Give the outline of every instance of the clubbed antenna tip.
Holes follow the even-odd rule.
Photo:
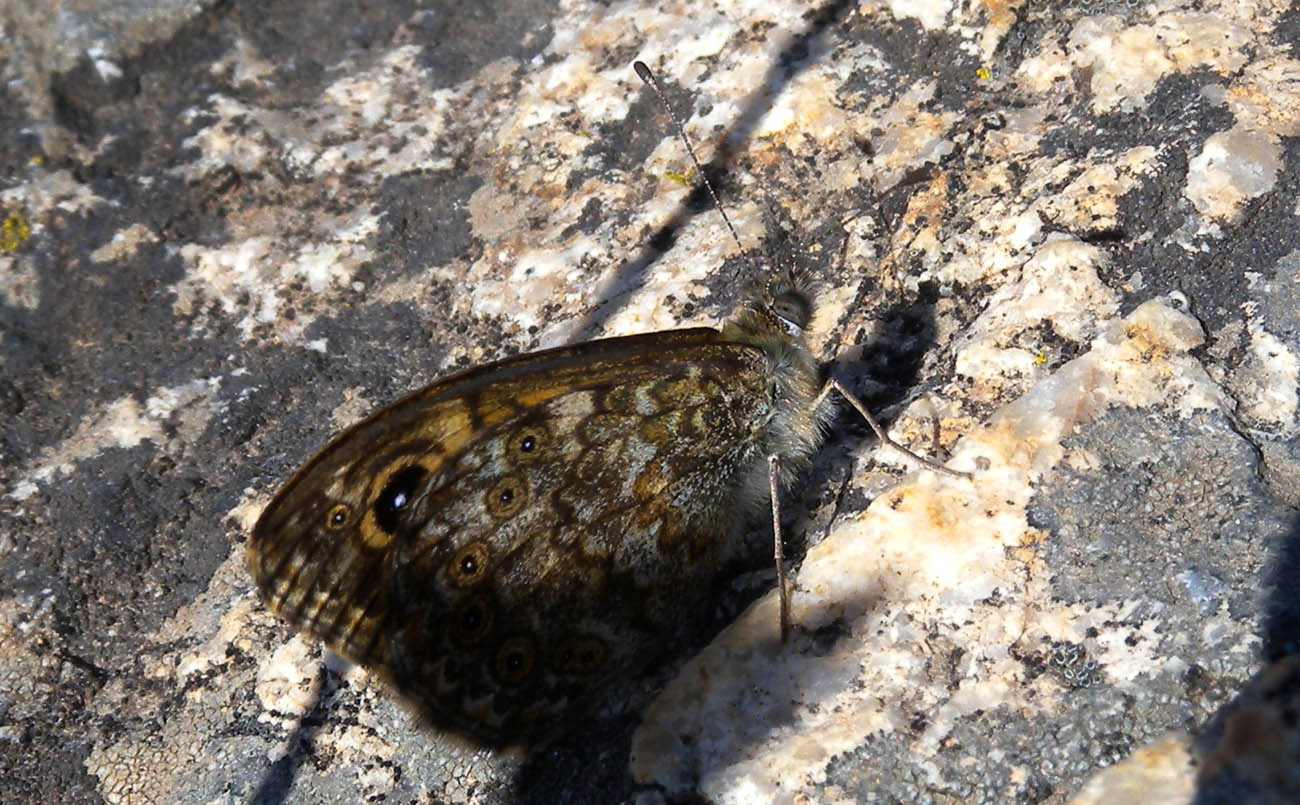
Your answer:
[[[702,165],[699,160],[684,130],[683,124],[672,108],[653,73],[645,63],[638,60],[633,63],[634,70],[644,83],[656,94],[682,142],[695,167],[696,171],[735,242],[757,274],[757,269],[748,251],[743,245]]]

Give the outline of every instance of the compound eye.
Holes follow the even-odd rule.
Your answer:
[[[786,290],[779,293],[773,301],[772,310],[779,317],[790,324],[802,330],[806,328],[811,317],[811,304],[807,297],[797,291]]]

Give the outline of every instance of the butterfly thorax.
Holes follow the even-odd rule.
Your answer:
[[[752,299],[724,323],[720,334],[723,340],[751,345],[761,351],[767,364],[766,374],[769,384],[770,409],[760,444],[760,459],[774,454],[780,458],[781,482],[787,485],[806,467],[809,459],[821,441],[831,413],[829,405],[815,406],[821,386],[818,366],[806,344],[803,331],[811,310],[806,298],[786,285],[778,285],[775,290]],[[762,477],[745,482],[744,495],[762,501],[768,497],[765,462],[756,471]]]

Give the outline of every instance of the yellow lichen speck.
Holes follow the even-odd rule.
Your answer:
[[[24,215],[16,213],[6,217],[0,225],[0,251],[11,251],[15,250],[30,238],[30,226]]]
[[[693,169],[686,172],[679,172],[671,171],[665,172],[664,176],[671,181],[683,187],[692,187],[696,179],[696,173]]]

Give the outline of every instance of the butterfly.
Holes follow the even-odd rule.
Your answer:
[[[833,412],[825,397],[838,382],[825,383],[803,336],[814,307],[805,279],[793,269],[773,269],[721,328],[681,329],[604,339],[514,357],[455,373],[374,413],[338,436],[294,474],[267,506],[247,541],[249,569],[263,599],[280,617],[385,679],[432,723],[486,746],[527,745],[548,741],[615,680],[633,676],[662,653],[705,599],[711,582],[756,514],[772,507],[779,564],[779,491],[807,466]],[[784,635],[789,621],[784,575],[778,570]],[[882,438],[888,441],[869,414],[853,400]]]

